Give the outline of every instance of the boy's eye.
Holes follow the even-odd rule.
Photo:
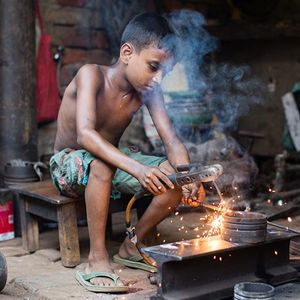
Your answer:
[[[159,65],[157,64],[151,64],[150,62],[149,66],[150,70],[154,72],[158,71],[159,67]]]

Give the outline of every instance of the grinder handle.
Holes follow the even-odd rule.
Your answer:
[[[174,174],[168,175],[169,180],[176,186],[183,186],[187,184],[189,184],[196,181],[198,180],[193,180],[193,177],[189,176],[189,174],[185,174],[175,173]]]

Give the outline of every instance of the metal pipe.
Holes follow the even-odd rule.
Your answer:
[[[0,175],[3,175],[4,170],[4,166],[9,160],[18,158],[24,160],[33,161],[37,161],[37,132],[36,115],[35,92],[35,27],[34,0],[0,0],[0,96]]]

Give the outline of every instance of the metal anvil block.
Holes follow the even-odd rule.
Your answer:
[[[178,299],[217,300],[233,296],[233,288],[236,283],[245,281],[266,282],[273,285],[276,285],[297,279],[297,270],[289,265],[289,247],[290,239],[298,235],[269,226],[266,241],[258,244],[242,244],[232,243],[222,240],[219,236],[215,236],[207,238],[201,238],[143,248],[142,252],[156,260],[158,266],[157,279],[158,288],[157,295],[150,299]]]

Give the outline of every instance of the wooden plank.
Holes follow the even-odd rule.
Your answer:
[[[69,203],[58,207],[58,215],[59,235],[60,251],[62,260],[62,264],[66,267],[74,267],[80,263],[80,254],[78,234],[77,224],[76,207],[76,203]]]
[[[44,218],[44,219],[53,221],[57,221],[57,206],[50,203],[48,203],[44,201],[33,201],[31,197],[25,196],[22,197],[25,198],[27,202],[27,212],[36,216],[38,216]]]
[[[283,105],[286,119],[290,134],[292,138],[294,144],[297,151],[300,151],[300,116],[294,97],[292,93],[286,93],[282,98]]]
[[[27,202],[20,195],[19,200],[19,205],[21,221],[22,233],[22,244],[24,249],[30,252],[33,252],[39,249],[39,233],[38,222],[37,220],[34,216],[27,212]]]
[[[60,195],[56,188],[53,185],[52,181],[51,180],[47,180],[45,181],[30,183],[24,183],[16,185],[9,186],[10,189],[15,192],[21,195],[25,195],[30,196],[33,198],[41,200],[55,204],[61,204],[68,203],[76,201],[82,201],[83,198],[73,198]]]

